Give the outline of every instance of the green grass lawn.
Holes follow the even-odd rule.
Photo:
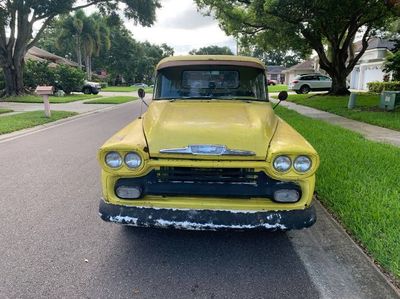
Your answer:
[[[313,95],[308,94],[306,95],[289,95],[288,101],[322,110],[346,117],[352,119],[379,126],[396,130],[400,130],[400,108],[397,108],[395,112],[386,112],[379,109],[379,94],[373,94],[367,93],[363,94],[359,94],[357,98],[356,107],[350,111],[347,107],[349,96],[335,96]]]
[[[32,112],[27,112],[5,116],[0,117],[0,134],[4,134],[13,132],[19,130],[24,129],[51,122],[72,116],[73,116],[78,114],[74,112],[62,111],[51,111],[51,118],[46,118],[43,111],[30,111]]]
[[[70,94],[72,95],[67,95],[63,97],[59,97],[51,96],[49,97],[50,103],[56,104],[59,103],[66,103],[83,100],[102,97],[101,95],[97,95],[75,94]],[[1,99],[1,101],[15,102],[26,103],[43,103],[43,101],[42,97],[34,95],[25,95],[23,96],[19,96],[9,97]]]
[[[6,113],[13,112],[13,110],[9,109],[0,109],[0,114],[2,114]]]
[[[136,100],[138,99],[138,97],[128,96],[116,96],[114,97],[109,97],[98,99],[93,100],[84,102],[84,104],[120,104]]]
[[[336,215],[344,225],[353,235],[381,265],[392,273],[399,279],[400,275],[400,190],[399,186],[400,174],[399,160],[400,154],[400,148],[367,140],[358,134],[324,122],[319,120],[314,120],[282,107],[278,107],[277,113],[303,135],[317,150],[321,158],[321,165],[317,173],[317,181],[316,190],[320,199],[326,207]]]
[[[288,90],[288,86],[283,84],[279,84],[275,85],[269,85],[268,87],[268,91],[271,92],[275,92],[286,91]]]
[[[132,92],[136,91],[141,87],[129,86],[109,86],[107,87],[102,89],[102,91],[107,92]],[[144,89],[146,93],[151,93],[153,92],[153,88],[149,87]]]

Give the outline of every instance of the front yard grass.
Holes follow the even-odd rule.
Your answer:
[[[19,130],[24,129],[51,122],[61,119],[69,117],[78,114],[74,112],[62,111],[51,111],[51,118],[46,118],[43,111],[30,111],[32,112],[27,112],[5,116],[0,117],[0,134],[4,134],[13,132]]]
[[[0,109],[0,114],[2,114],[6,113],[13,112],[13,110],[9,109]]]
[[[319,198],[322,202],[343,224],[346,228],[367,250],[375,260],[400,280],[400,190],[399,186],[400,172],[399,162],[400,148],[367,140],[358,134],[342,128],[321,121],[308,118],[286,108],[280,107],[276,110],[279,115],[295,128],[315,147],[321,158],[321,164],[317,174],[316,190]]]
[[[50,103],[56,104],[59,103],[67,103],[82,100],[103,97],[100,95],[96,95],[76,94],[72,94],[62,97],[50,96],[49,99]],[[41,96],[31,95],[24,95],[22,96],[17,96],[9,97],[1,99],[1,101],[11,102],[30,103],[43,103],[43,100]]]
[[[117,96],[113,97],[109,97],[92,100],[84,102],[84,104],[120,104],[136,100],[138,99],[138,97],[130,96]]]
[[[347,96],[308,95],[294,95],[290,94],[288,100],[289,101],[302,105],[311,107],[339,115],[348,118],[367,123],[395,130],[400,130],[400,108],[398,108],[393,112],[386,112],[379,109],[379,94],[362,93],[357,96],[356,107],[351,110],[347,108],[349,97]]]
[[[288,86],[283,84],[279,84],[275,85],[269,85],[268,87],[268,91],[272,93],[275,92],[286,91],[288,90]]]
[[[131,86],[109,86],[107,87],[102,89],[101,91],[106,92],[132,92],[136,91],[141,87]],[[149,87],[145,88],[144,89],[146,93],[151,93],[153,92],[153,88]]]

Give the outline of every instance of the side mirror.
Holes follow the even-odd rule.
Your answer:
[[[288,92],[286,91],[281,91],[278,95],[279,102],[280,101],[285,101],[288,97]]]
[[[140,88],[139,90],[138,88],[138,95],[142,100],[145,96],[145,92],[144,89]]]
[[[272,108],[274,109],[279,105],[281,101],[285,101],[288,97],[288,92],[286,91],[282,91],[278,94],[278,98],[279,102]]]

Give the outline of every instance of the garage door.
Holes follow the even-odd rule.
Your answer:
[[[368,89],[367,83],[377,81],[383,81],[383,78],[384,74],[379,66],[370,66],[372,67],[367,67],[364,71],[364,78],[363,89]]]

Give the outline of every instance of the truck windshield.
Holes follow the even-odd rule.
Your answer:
[[[158,71],[156,80],[154,100],[159,100],[172,99],[176,100],[183,99],[213,99],[236,100],[268,101],[266,93],[265,75],[264,70],[250,67],[224,66],[188,66],[184,67],[172,67],[163,69]]]

